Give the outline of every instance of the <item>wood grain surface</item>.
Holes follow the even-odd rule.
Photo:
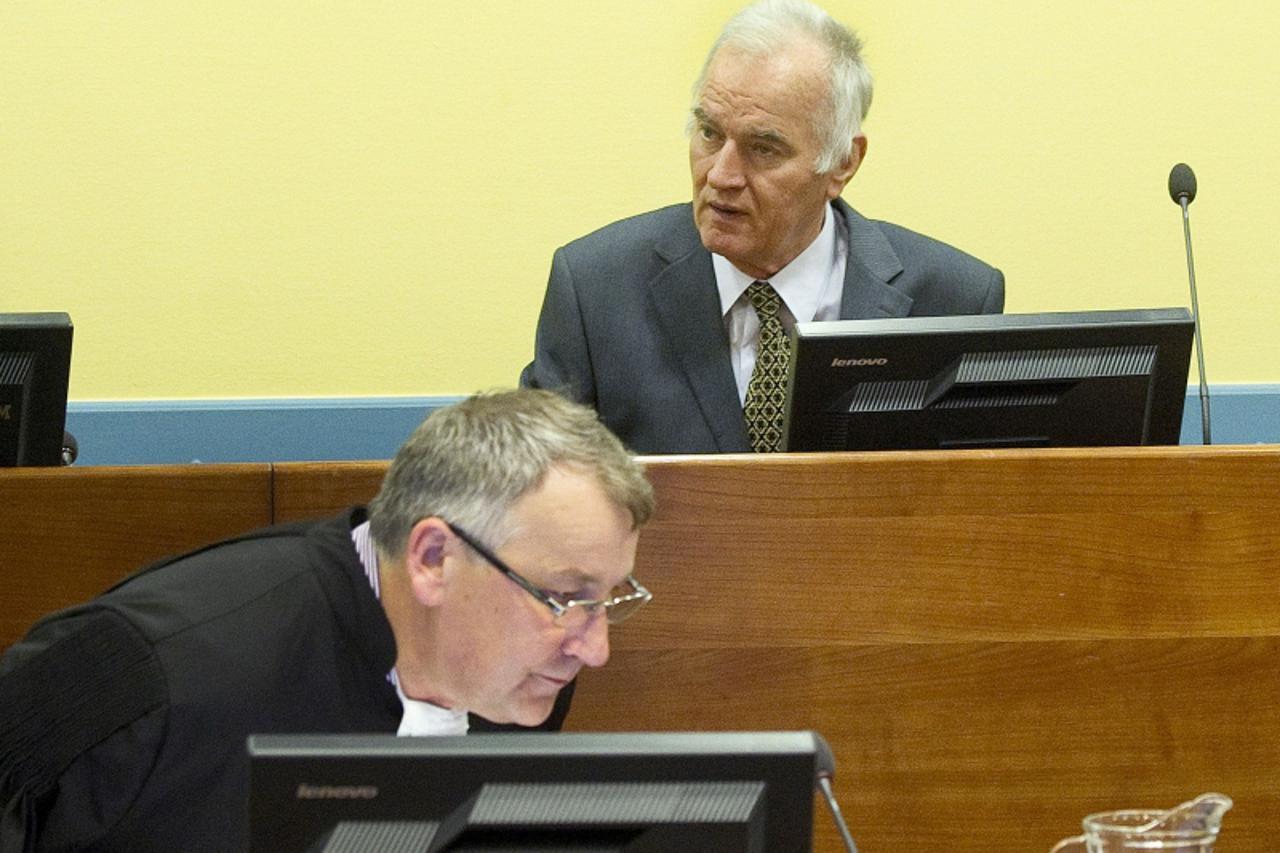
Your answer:
[[[1220,790],[1237,802],[1225,818],[1220,853],[1276,850],[1280,826],[1280,446],[647,458],[660,508],[641,538],[636,574],[656,593],[645,613],[612,631],[613,658],[606,668],[583,674],[568,725],[580,731],[817,729],[831,742],[838,762],[836,789],[861,851],[1046,851],[1092,811],[1123,807],[1167,807],[1207,790]],[[0,472],[1,643],[7,645],[52,601],[81,601],[152,558],[276,520],[322,517],[374,496],[387,463],[363,462]],[[819,851],[840,849],[821,805],[815,810]]]
[[[266,464],[220,465],[2,469],[0,478],[0,650],[17,641],[40,616],[93,597],[133,571],[161,558],[271,523],[270,467]]]
[[[1234,796],[1219,851],[1275,850],[1280,828],[1280,456],[1276,448],[1082,450],[651,459],[648,468],[659,494],[659,514],[642,535],[637,573],[656,595],[647,612],[612,632],[614,656],[607,668],[582,675],[569,726],[582,730],[815,728],[828,738],[837,758],[836,790],[862,853],[882,851],[1046,851],[1058,839],[1076,833],[1085,813],[1120,807],[1168,807],[1209,789]],[[817,807],[818,850],[841,849],[824,807]]]
[[[352,505],[366,504],[376,495],[389,463],[379,462],[299,463],[277,463],[274,467],[274,489],[275,517],[278,522],[329,517]]]

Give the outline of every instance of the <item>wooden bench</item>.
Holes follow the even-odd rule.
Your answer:
[[[819,729],[829,740],[839,762],[835,788],[862,851],[1045,851],[1090,811],[1129,806],[1169,806],[1209,789],[1223,791],[1237,802],[1224,821],[1222,850],[1268,850],[1280,828],[1280,447],[1261,446],[650,458],[646,460],[659,497],[658,514],[642,536],[636,572],[657,596],[645,614],[612,632],[611,664],[583,674],[569,725],[576,730],[684,730]],[[237,492],[162,487],[154,508],[109,497],[131,494],[114,480],[193,476],[190,468],[63,471],[61,504],[12,488],[15,472],[0,472],[0,498],[22,504],[21,544],[0,544],[5,577],[41,575],[76,575],[81,563],[97,556],[99,569],[126,572],[127,519],[151,518],[153,530],[204,523]],[[270,518],[320,517],[374,495],[386,463],[290,463],[271,466]],[[86,595],[84,584],[32,588],[9,582],[0,597],[3,627]],[[818,850],[840,849],[825,812],[819,811]],[[261,515],[260,492],[242,482],[248,517]],[[209,477],[248,478],[244,466],[208,466]],[[4,540],[15,532],[5,508]]]

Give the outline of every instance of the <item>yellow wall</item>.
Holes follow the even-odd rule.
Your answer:
[[[553,248],[609,220],[687,197],[683,126],[689,86],[718,27],[739,3],[684,0],[474,0],[470,3],[111,0],[0,3],[0,311],[67,310],[77,325],[72,397],[86,399],[463,393],[513,381],[527,358]],[[832,0],[829,9],[861,30],[879,86],[869,121],[870,157],[845,196],[866,214],[896,221],[957,244],[1006,270],[1011,312],[1188,304],[1180,218],[1164,187],[1172,163],[1191,162],[1202,187],[1191,213],[1211,381],[1280,382],[1280,345],[1273,327],[1280,314],[1280,153],[1280,11],[1264,0],[1083,0]]]

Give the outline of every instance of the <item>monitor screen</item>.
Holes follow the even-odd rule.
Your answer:
[[[528,851],[660,853],[807,853],[811,848],[815,776],[820,754],[831,754],[814,732],[753,732],[749,733],[502,734],[438,737],[266,735],[250,737],[250,850],[255,851],[377,851],[384,853],[415,851]]]
[[[922,449],[1178,444],[1180,434],[1194,324],[1186,308],[990,315],[798,323],[792,335],[784,448],[791,451]]]
[[[66,313],[0,313],[0,466],[52,466],[62,464],[67,396],[71,354],[72,324]]]

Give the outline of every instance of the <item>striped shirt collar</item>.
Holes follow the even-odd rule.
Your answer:
[[[467,734],[469,722],[467,711],[462,709],[446,709],[431,703],[409,698],[403,692],[394,668],[386,677],[395,687],[404,709],[397,734],[401,736],[462,735]],[[351,538],[358,557],[375,597],[380,600],[379,560],[376,547],[370,534],[370,523],[366,521],[351,530]]]

